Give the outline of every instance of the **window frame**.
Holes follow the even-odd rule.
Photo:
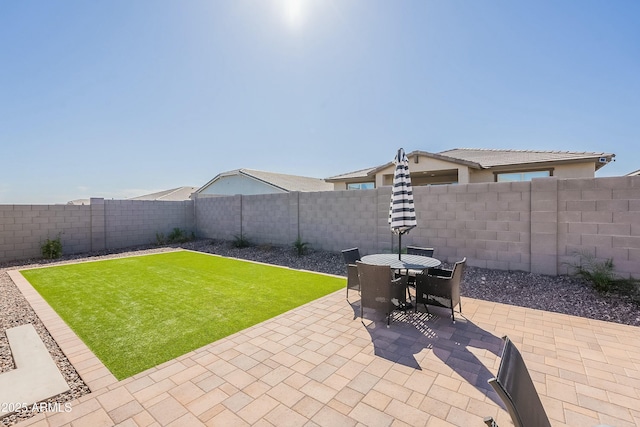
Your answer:
[[[517,170],[494,172],[494,182],[529,182],[535,178],[541,178],[552,177],[554,176],[553,171],[554,173],[554,168],[545,168],[541,169]],[[523,179],[525,174],[535,173],[539,172],[546,172],[549,174],[546,176],[535,176],[526,180],[522,179],[515,181],[500,181],[499,178],[502,175],[514,175],[519,174]]]

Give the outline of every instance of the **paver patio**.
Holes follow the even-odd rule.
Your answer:
[[[339,291],[127,379],[118,382],[17,271],[9,273],[93,393],[71,402],[71,412],[46,412],[18,424],[22,426],[225,426],[229,425],[290,426],[483,426],[482,417],[492,415],[501,426],[513,425],[486,381],[497,372],[502,335],[508,335],[521,350],[553,426],[594,426],[600,423],[618,427],[640,426],[640,328],[471,299],[462,297],[463,315],[453,325],[444,310],[398,316],[389,329],[382,322],[360,321],[357,292],[348,302]]]

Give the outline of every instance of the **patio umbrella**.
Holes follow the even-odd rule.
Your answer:
[[[403,234],[407,233],[417,225],[415,213],[414,204],[411,181],[409,173],[408,160],[403,149],[400,147],[394,160],[395,168],[389,215],[389,220],[390,228],[392,232],[399,235],[398,257],[401,258],[401,239]]]

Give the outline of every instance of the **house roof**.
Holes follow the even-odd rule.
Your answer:
[[[633,172],[627,174],[626,176],[639,176],[640,174],[640,170],[637,170]]]
[[[591,160],[595,162],[596,170],[605,165],[614,158],[615,154],[607,153],[585,152],[553,151],[521,150],[457,148],[436,153],[431,153],[424,151],[413,151],[407,154],[407,157],[422,156],[464,165],[474,169],[486,169],[494,167],[512,165],[521,165],[548,162],[570,162]],[[331,182],[372,177],[379,171],[391,166],[394,162],[388,162],[382,165],[330,177],[325,180]],[[599,162],[599,158],[606,158],[607,162]]]
[[[601,158],[606,158],[608,163],[616,154],[600,152],[581,152],[559,151],[520,150],[494,149],[455,148],[457,149],[447,150],[440,153],[442,155],[479,164],[483,168],[489,168],[498,166],[515,165],[548,162],[559,162],[591,160],[596,161]],[[607,163],[596,162],[596,169],[598,169]]]
[[[149,194],[130,198],[127,200],[146,200],[169,201],[178,201],[189,200],[190,196],[198,187],[182,186],[184,187],[180,187],[171,189]]]
[[[288,192],[300,191],[302,192],[329,191],[333,190],[333,185],[326,182],[322,179],[309,177],[285,174],[255,170],[242,168],[226,172],[220,173],[206,184],[197,190],[196,192],[200,193],[205,189],[218,180],[224,177],[240,175],[254,179]]]

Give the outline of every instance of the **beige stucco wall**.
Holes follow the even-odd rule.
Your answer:
[[[487,169],[475,169],[459,164],[423,156],[418,156],[418,163],[415,163],[415,155],[409,158],[409,170],[416,185],[423,185],[427,182],[436,184],[447,183],[454,180],[450,177],[457,175],[457,183],[461,184],[495,182],[495,172],[512,172],[538,170],[553,169],[553,177],[566,179],[573,178],[593,178],[595,174],[595,165],[591,162],[559,164],[555,163],[542,163],[538,165],[518,168],[510,167]],[[391,185],[395,166],[391,165],[379,171],[375,177],[376,188]],[[347,182],[335,182],[334,190],[347,190]],[[444,171],[451,171],[451,175],[440,177],[430,177],[429,173],[440,173]]]

